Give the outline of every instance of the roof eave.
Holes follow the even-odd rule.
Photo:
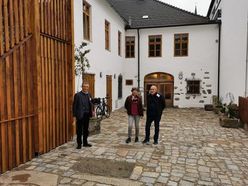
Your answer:
[[[143,29],[158,28],[173,27],[189,26],[205,25],[212,24],[220,24],[220,21],[210,21],[206,23],[198,23],[184,24],[172,25],[168,25],[152,26],[136,27],[132,27],[128,25],[127,24],[125,28],[126,30],[139,29]]]

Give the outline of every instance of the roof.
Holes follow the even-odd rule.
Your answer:
[[[196,25],[216,23],[216,22],[210,20],[209,18],[197,15],[179,8],[173,6],[166,3],[161,2],[157,0],[107,0],[117,13],[123,18],[127,25],[127,28],[132,29],[143,28],[166,27],[179,26],[192,25]],[[148,18],[141,18],[144,16],[148,16]]]

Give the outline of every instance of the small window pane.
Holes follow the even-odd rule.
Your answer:
[[[133,80],[126,80],[126,85],[133,85]]]

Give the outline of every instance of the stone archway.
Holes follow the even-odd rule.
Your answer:
[[[147,94],[149,90],[152,85],[156,85],[158,88],[158,92],[162,94],[165,98],[166,106],[169,107],[173,107],[174,91],[174,77],[170,74],[162,72],[154,72],[156,73],[152,73],[145,76],[144,81],[144,92],[145,96]],[[146,96],[145,97],[145,106],[146,104]]]

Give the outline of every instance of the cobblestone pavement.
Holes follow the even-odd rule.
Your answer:
[[[145,117],[140,121],[140,142],[134,144],[134,138],[132,138],[132,142],[128,144],[124,143],[127,137],[127,117],[124,110],[115,111],[110,118],[103,120],[101,126],[101,134],[91,136],[89,140],[93,147],[79,150],[75,149],[76,145],[74,140],[57,148],[46,154],[40,156],[10,172],[0,176],[0,185],[8,185],[6,180],[17,171],[24,171],[24,173],[34,172],[44,176],[48,179],[43,179],[43,184],[38,183],[29,185],[57,185],[61,186],[72,185],[100,186],[115,185],[156,185],[181,186],[208,185],[213,186],[218,185],[229,186],[248,185],[248,134],[242,129],[237,129],[223,128],[219,126],[218,116],[211,112],[204,111],[203,109],[166,109],[162,118],[160,125],[159,145],[148,145],[140,143],[144,137],[144,131]],[[116,178],[83,173],[71,168],[85,157],[90,158],[114,160],[116,162],[122,161],[136,164],[129,178]],[[44,184],[51,176],[55,176],[56,183]],[[153,127],[150,132],[153,136]]]

